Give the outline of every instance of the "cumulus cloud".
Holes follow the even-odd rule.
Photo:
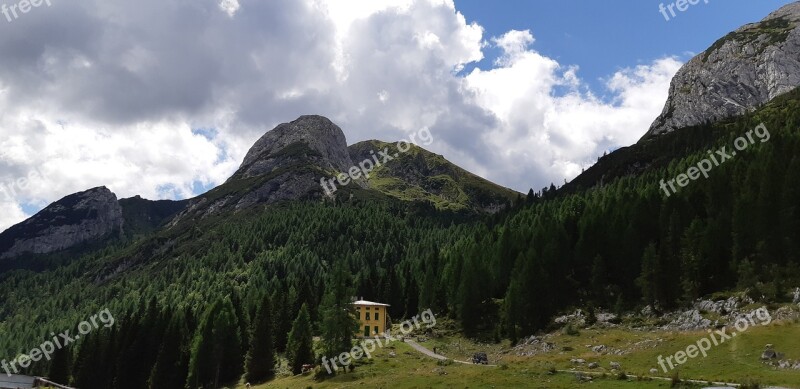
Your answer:
[[[350,143],[368,139],[397,140],[423,127],[429,127],[436,141],[428,148],[489,179],[521,191],[571,179],[606,150],[634,143],[659,113],[667,96],[669,80],[681,64],[676,58],[657,59],[651,63],[619,70],[605,79],[606,90],[592,93],[581,79],[578,64],[562,64],[535,51],[535,32],[515,30],[490,38],[479,24],[467,23],[451,0],[139,0],[135,2],[54,2],[52,7],[40,8],[11,23],[0,23],[0,182],[14,194],[0,197],[0,230],[22,220],[30,208],[38,208],[65,195],[105,184],[120,197],[187,198],[224,181],[236,168],[251,144],[274,125],[311,113],[326,115],[343,127]],[[463,74],[464,67],[482,60],[487,46],[497,47],[503,52],[491,65]],[[23,187],[14,183],[32,172],[43,173]]]

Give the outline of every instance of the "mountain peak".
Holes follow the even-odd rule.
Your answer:
[[[800,20],[800,1],[788,4],[773,12],[768,15],[764,20],[764,21],[782,18],[789,18],[795,20]]]
[[[291,122],[281,124],[265,134],[251,147],[237,173],[234,177],[246,178],[265,174],[277,167],[275,157],[289,149],[303,146],[319,156],[323,166],[319,167],[343,171],[353,164],[347,152],[347,145],[345,135],[339,127],[326,117],[317,115],[305,115]]]
[[[800,6],[800,2],[795,2],[775,11],[758,23],[747,24],[718,40],[708,49],[691,60],[681,68],[671,82],[669,96],[662,113],[654,122],[643,139],[683,128],[726,119],[744,114],[771,100],[800,86]]]
[[[29,219],[10,228],[0,235],[0,258],[9,258],[27,254],[48,254],[83,243],[101,239],[114,233],[121,232],[123,224],[122,210],[114,193],[104,186],[101,186],[67,196],[47,207]]]

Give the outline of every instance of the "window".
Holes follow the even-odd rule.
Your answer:
[[[377,311],[374,315],[374,319],[375,321],[379,321],[379,314]]]
[[[370,335],[370,328],[369,326],[365,326],[364,329],[364,335],[365,337],[369,337]]]
[[[379,328],[380,327],[376,326],[374,328],[374,333],[377,334],[379,333]]]
[[[370,312],[366,312],[366,320],[369,320],[367,321],[371,320],[370,317]]]

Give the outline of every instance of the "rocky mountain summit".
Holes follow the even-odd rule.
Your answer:
[[[101,187],[70,195],[50,205],[29,219],[8,229],[0,235],[0,259],[12,258],[26,253],[33,254],[46,254],[122,232],[123,224],[123,212],[115,194],[105,187]]]
[[[314,115],[308,115],[291,122],[281,124],[261,137],[250,149],[236,174],[230,180],[248,178],[273,172],[302,156],[320,164],[323,168],[341,171],[346,171],[353,163],[347,150],[346,138],[342,130],[327,118]],[[303,151],[303,153],[295,153],[291,151]]]
[[[345,198],[360,193],[368,197],[379,196],[407,201],[428,200],[444,209],[458,210],[467,209],[484,212],[495,212],[517,196],[516,192],[499,186],[466,172],[441,157],[415,146],[408,153],[395,150],[395,144],[378,141],[361,142],[348,147],[343,130],[327,118],[316,115],[306,115],[288,123],[281,124],[265,134],[252,146],[237,172],[222,185],[192,200],[187,208],[170,222],[173,227],[187,220],[197,220],[229,212],[237,212],[259,205],[269,205],[284,201],[309,200],[319,201],[325,198]],[[375,179],[355,179],[346,186],[340,185],[336,194],[326,195],[320,181],[348,171],[362,160],[369,158],[388,147],[394,157],[392,163],[375,168]]]
[[[661,115],[656,119],[643,139],[691,126],[713,122],[744,114],[771,100],[800,86],[800,7],[800,2],[794,2],[772,13],[760,22],[746,25],[720,39],[708,49],[685,64],[672,80],[668,100]]]
[[[265,134],[251,147],[239,169],[222,185],[192,200],[187,208],[172,221],[172,227],[185,220],[200,219],[230,211],[235,212],[260,204],[272,204],[282,201],[322,198],[321,179],[349,169],[353,164],[347,149],[346,139],[342,130],[327,118],[308,114],[288,123],[281,124]]]
[[[442,157],[414,145],[409,152],[396,151],[393,163],[376,167],[374,180],[358,179],[339,187],[335,194],[326,194],[320,183],[322,179],[331,179],[355,166],[354,159],[371,159],[374,154],[396,145],[378,141],[361,142],[348,148],[343,130],[325,117],[310,115],[279,125],[262,136],[250,149],[240,167],[225,183],[193,199],[181,201],[152,201],[137,197],[119,200],[108,188],[97,188],[69,196],[51,205],[31,218],[0,234],[0,259],[16,257],[25,254],[47,254],[115,236],[124,239],[136,239],[165,227],[171,227],[216,216],[221,217],[256,207],[290,201],[350,200],[355,196],[370,200],[393,199],[408,202],[422,201],[444,210],[492,213],[498,211],[521,194],[487,181],[456,166]]]

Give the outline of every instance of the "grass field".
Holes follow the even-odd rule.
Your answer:
[[[522,356],[507,343],[495,344],[476,343],[453,334],[421,342],[427,348],[437,347],[439,353],[454,359],[467,360],[473,352],[486,351],[494,367],[439,362],[422,355],[403,342],[393,343],[391,347],[377,350],[372,361],[365,361],[353,371],[324,381],[315,381],[312,374],[290,377],[281,377],[255,388],[419,388],[573,388],[583,386],[595,388],[669,388],[671,383],[666,381],[629,379],[621,381],[609,368],[610,362],[619,362],[626,373],[638,376],[648,376],[651,368],[658,368],[657,357],[671,355],[708,335],[706,331],[692,332],[651,332],[615,329],[585,329],[574,335],[558,332],[547,337],[546,341],[552,344],[552,350],[541,354]],[[789,359],[800,359],[800,323],[783,323],[753,327],[709,351],[708,356],[691,359],[677,369],[680,377],[705,381],[730,382],[757,382],[763,387],[771,385],[800,389],[800,371],[777,369],[763,364],[759,358],[766,344],[772,344]],[[606,377],[595,377],[592,383],[581,383],[570,373],[551,373],[555,370],[573,369],[606,373]],[[588,346],[605,345],[608,349],[626,351],[625,355],[599,355]],[[597,369],[573,365],[570,361],[573,357],[600,364]],[[660,370],[658,376],[671,377],[674,372],[664,373]],[[686,388],[700,388],[700,385],[690,385]],[[389,352],[394,352],[396,356],[390,357]]]

